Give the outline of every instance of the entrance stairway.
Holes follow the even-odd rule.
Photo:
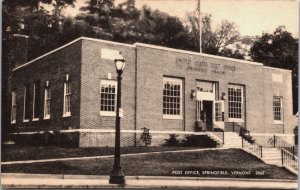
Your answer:
[[[281,153],[281,151],[277,148],[275,148],[263,147],[262,152],[262,159],[265,163],[279,166],[282,166]]]
[[[223,147],[226,148],[242,148],[242,139],[237,133],[233,132],[224,132],[224,142],[225,142]]]
[[[274,135],[274,147],[264,147],[256,143],[250,143],[246,140],[241,137],[237,132],[224,132],[223,138],[219,138],[221,137],[211,132],[207,135],[218,144],[218,147],[231,148],[238,148],[242,149],[259,158],[267,164],[274,165],[281,167],[284,167],[294,173],[298,175],[298,157],[293,154],[294,146],[292,150],[290,145],[284,141]],[[222,143],[224,138],[224,144]]]

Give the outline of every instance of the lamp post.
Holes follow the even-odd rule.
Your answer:
[[[110,175],[109,183],[112,184],[125,184],[125,177],[122,170],[120,162],[120,116],[121,98],[121,85],[122,75],[125,65],[125,61],[123,57],[120,52],[116,58],[115,61],[116,71],[118,75],[117,78],[117,100],[116,119],[116,123],[115,142],[115,152],[113,169]]]

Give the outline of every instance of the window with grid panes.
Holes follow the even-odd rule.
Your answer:
[[[176,118],[180,118],[182,114],[181,112],[182,106],[182,80],[180,79],[165,77],[164,76],[163,83],[163,114],[165,118],[171,118],[169,119]]]
[[[100,102],[101,100],[100,107],[100,114],[104,116],[115,116],[116,112],[116,104],[117,86],[117,82],[112,80],[103,80],[101,81],[100,90]]]
[[[50,105],[51,101],[51,89],[48,87],[46,87],[45,90],[45,95],[44,110],[44,117],[45,119],[49,119],[50,117],[50,107],[51,103]]]
[[[71,116],[71,108],[70,110],[71,104],[71,85],[69,81],[68,81],[64,83],[64,116]]]
[[[283,120],[282,113],[283,109],[282,108],[282,97],[276,96],[274,96],[273,99],[273,116],[275,121],[281,121]]]
[[[243,86],[241,85],[236,85],[230,84],[228,90],[228,102],[229,110],[228,115],[229,113],[229,118],[240,119],[244,118],[242,116],[243,110],[242,112],[243,104]]]

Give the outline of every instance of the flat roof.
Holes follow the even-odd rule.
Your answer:
[[[190,51],[177,49],[173,48],[164,47],[160,46],[147,44],[141,43],[128,44],[116,42],[105,40],[92,38],[86,37],[80,37],[66,44],[51,51],[40,56],[13,69],[12,71],[15,71],[27,66],[47,56],[75,43],[81,40],[86,40],[104,43],[115,45],[117,45],[131,47],[143,46],[144,47],[156,49],[181,53],[192,55],[196,55],[211,58],[219,59],[237,62],[240,63],[247,63],[247,64],[263,66],[264,65],[261,63],[255,62],[238,59],[231,58],[213,55],[203,53],[199,53]],[[282,70],[291,72],[291,70],[282,69],[273,67],[270,67],[264,66],[266,68]]]

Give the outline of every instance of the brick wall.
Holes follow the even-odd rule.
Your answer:
[[[113,131],[93,131],[91,132],[80,132],[80,147],[114,147],[115,143],[114,141],[115,139],[115,132]],[[170,134],[176,134],[178,140],[182,140],[184,139],[186,135],[196,134],[201,135],[205,135],[207,134],[191,133],[182,133],[174,131],[174,133],[170,132],[159,132],[157,131],[153,133],[150,131],[151,137],[152,135],[151,144],[148,146],[163,146],[165,143],[165,139],[169,139],[170,138]],[[133,131],[128,130],[130,131],[121,131],[121,146],[145,146],[143,141],[141,141],[140,137],[142,133],[142,131],[141,130]]]
[[[267,68],[258,64],[218,57],[198,54],[190,52],[176,51],[165,48],[153,47],[141,44],[129,45],[99,40],[93,40],[84,38],[76,42],[42,58],[27,66],[13,72],[13,87],[17,94],[17,123],[18,131],[56,130],[65,129],[70,126],[74,128],[86,129],[115,130],[115,116],[100,116],[100,81],[108,79],[108,73],[111,73],[111,80],[116,80],[116,74],[114,61],[101,57],[101,53],[104,49],[120,51],[127,62],[123,75],[122,86],[122,107],[124,111],[124,117],[121,121],[121,130],[139,130],[145,126],[152,131],[194,131],[196,118],[196,98],[191,98],[191,91],[196,89],[197,80],[202,80],[216,82],[218,86],[216,100],[220,99],[222,93],[228,94],[228,83],[244,85],[244,97],[245,113],[244,122],[236,123],[242,126],[246,126],[253,133],[292,133],[293,126],[290,122],[292,114],[291,76],[289,71]],[[183,82],[182,111],[183,119],[163,119],[162,109],[163,76],[180,78]],[[23,123],[23,105],[24,85],[30,83],[30,91],[34,90],[32,85],[34,80],[40,80],[41,85],[39,94],[41,98],[40,110],[42,110],[40,121],[33,121],[31,117],[28,123]],[[114,135],[110,133],[91,133],[81,132],[80,137],[80,146],[111,146],[114,142]],[[71,105],[72,116],[67,118],[62,117],[63,111],[63,82],[66,74],[69,74],[72,88]],[[273,96],[278,94],[283,97],[284,107],[284,125],[274,125],[272,107]],[[51,120],[43,120],[44,92],[45,83],[48,79],[50,83],[52,92],[51,107]],[[124,138],[123,145],[129,146],[134,145],[134,138],[139,140],[139,135],[135,133],[122,134]],[[228,98],[224,101],[225,111],[225,125],[230,127],[231,123],[228,117]],[[273,73],[283,75],[283,83],[273,83],[272,78]],[[166,134],[156,134],[154,138],[154,144],[161,144],[161,140],[167,138]],[[33,109],[31,105],[28,109]],[[141,143],[137,140],[136,144]]]
[[[293,130],[295,127],[295,123],[293,122],[292,97],[292,89],[291,72],[286,70],[273,69],[269,67],[264,69],[264,93],[265,115],[265,124],[263,132],[267,133],[270,132],[278,133],[293,134]],[[273,96],[281,96],[283,99],[283,124],[275,124],[273,118]],[[281,76],[282,81],[273,81],[272,75]]]
[[[217,97],[221,97],[222,92],[228,94],[228,84],[231,83],[245,85],[245,100],[246,110],[245,123],[237,123],[246,126],[251,130],[260,131],[260,127],[264,126],[264,117],[265,111],[264,106],[264,80],[263,65],[253,64],[206,56],[202,56],[190,53],[190,54],[163,49],[153,48],[137,44],[137,94],[137,126],[141,126],[149,128],[153,130],[179,130],[194,131],[194,127],[196,119],[196,100],[191,97],[191,90],[196,88],[196,80],[204,80],[217,82],[219,87]],[[163,76],[169,76],[182,78],[184,86],[183,106],[183,120],[163,120],[162,107]],[[225,122],[228,122],[228,100],[225,100]],[[208,63],[204,69],[195,65],[195,61]],[[190,63],[178,63],[175,59],[182,59],[189,60]],[[224,66],[236,68],[233,70],[227,70],[224,74]],[[222,71],[219,73],[213,71]]]
[[[81,98],[81,112],[80,116],[81,120],[80,127],[82,129],[115,129],[115,116],[100,116],[100,84],[101,80],[108,80],[108,73],[111,73],[111,80],[116,80],[117,76],[114,61],[102,58],[100,52],[104,49],[120,51],[126,61],[126,65],[122,77],[122,107],[124,110],[124,118],[121,119],[121,129],[135,129],[135,47],[125,44],[121,45],[116,43],[107,43],[99,41],[83,40],[82,55],[82,59]],[[86,146],[86,139],[79,142],[82,146]],[[106,135],[102,138],[108,138]]]
[[[265,147],[271,147],[275,146],[273,144],[274,135],[272,134],[251,134],[251,135],[255,141],[255,143],[256,143]],[[276,136],[288,143],[292,145],[295,145],[295,135],[291,134],[276,134]]]
[[[13,89],[17,95],[17,119],[16,124],[13,124],[19,132],[25,131],[54,130],[60,130],[66,127],[79,128],[80,96],[80,77],[81,69],[80,71],[81,59],[81,40],[71,45],[44,57],[22,68],[18,69],[13,72]],[[31,97],[30,101],[30,106],[25,108],[29,110],[29,122],[23,122],[24,96],[24,85],[29,84],[28,89],[32,95],[33,91],[33,83],[36,79],[40,81],[40,89],[38,93],[40,100],[39,108],[40,112],[39,121],[32,121],[32,103],[33,101]],[[63,116],[64,82],[66,74],[69,74],[71,85],[71,112],[72,116],[64,118]],[[46,81],[49,81],[51,92],[51,118],[46,120],[43,118],[44,114],[44,94],[46,83]]]

